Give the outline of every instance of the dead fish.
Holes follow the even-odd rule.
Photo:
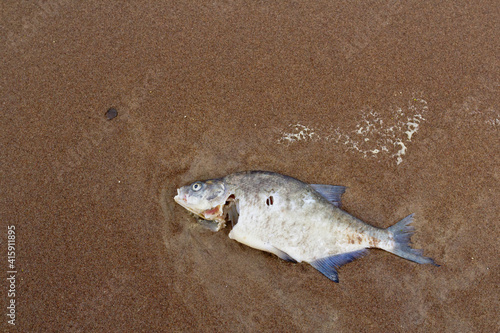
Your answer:
[[[410,239],[415,229],[409,225],[413,220],[413,214],[406,217],[394,225],[385,229],[374,227],[349,214],[341,209],[341,197],[345,190],[344,186],[316,184],[308,184],[294,178],[276,173],[263,171],[247,171],[231,174],[222,178],[196,182],[178,189],[174,200],[179,204],[205,221],[204,225],[215,231],[221,230],[229,220],[233,225],[228,237],[253,248],[272,253],[287,261],[309,263],[332,281],[338,282],[337,268],[366,254],[369,248],[376,248],[385,250],[406,259],[422,264],[433,264],[437,266],[432,259],[422,255],[423,251],[410,248]]]

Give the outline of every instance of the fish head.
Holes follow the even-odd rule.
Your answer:
[[[184,208],[205,220],[209,220],[224,221],[224,206],[230,194],[227,187],[222,179],[214,179],[216,180],[197,181],[189,185],[177,189],[177,194],[174,198],[175,201]]]

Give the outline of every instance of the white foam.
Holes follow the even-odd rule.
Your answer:
[[[321,131],[298,123],[290,126],[293,130],[290,132],[282,132],[282,136],[277,143],[293,143],[298,141],[321,140],[328,142],[333,142],[344,145],[348,149],[360,154],[365,158],[370,157],[384,157],[394,158],[398,166],[403,160],[403,156],[407,153],[408,149],[407,143],[411,142],[420,127],[421,123],[425,121],[424,115],[428,112],[427,102],[420,98],[413,98],[408,101],[407,105],[400,107],[394,107],[390,117],[383,118],[379,113],[369,108],[362,110],[359,114],[360,120],[356,125],[354,130],[343,130],[338,127],[331,127]]]
[[[313,139],[317,135],[312,129],[305,126],[299,123],[293,125],[288,126],[292,127],[293,131],[288,133],[286,132],[282,132],[282,136],[278,141],[278,143],[290,143],[303,140],[309,140]]]

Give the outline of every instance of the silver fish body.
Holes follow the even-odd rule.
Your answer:
[[[379,248],[416,262],[434,264],[432,259],[422,256],[422,251],[413,249],[409,245],[413,228],[408,225],[413,221],[411,215],[385,230],[367,224],[344,211],[340,207],[340,198],[345,189],[343,186],[307,184],[294,178],[275,173],[263,171],[248,171],[229,175],[223,178],[197,182],[179,189],[175,201],[185,208],[204,219],[214,221],[217,226],[212,230],[220,230],[229,219],[235,224],[229,234],[230,238],[254,248],[275,254],[285,260],[309,263],[330,279],[338,283],[337,268],[365,254],[368,248]]]

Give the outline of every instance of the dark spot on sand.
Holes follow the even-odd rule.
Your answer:
[[[118,116],[118,111],[114,108],[110,108],[110,110],[109,108],[105,114],[106,118],[109,120],[111,120]]]

